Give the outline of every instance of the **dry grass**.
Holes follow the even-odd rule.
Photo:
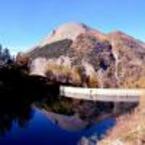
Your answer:
[[[49,63],[47,68],[46,75],[48,71],[49,72],[53,72],[52,73],[55,77],[56,78],[62,77],[62,75],[65,80],[66,78],[72,83],[75,85],[77,84],[78,85],[82,85],[83,81],[84,78],[82,78],[80,70],[80,68],[76,66],[72,66],[70,69],[70,66],[59,65],[54,63],[53,65],[53,63]],[[88,87],[97,87],[99,83],[98,82],[97,76],[96,73],[91,74],[89,77],[88,75],[88,80],[86,80],[85,84],[86,83]]]
[[[134,78],[130,76],[131,77],[129,77],[126,79],[121,82],[123,82],[122,86],[125,88],[145,88],[145,77],[143,76],[140,77],[135,80]]]
[[[88,86],[92,88],[94,87],[95,88],[99,86],[98,84],[99,84],[96,74],[94,74],[96,73],[92,74],[89,78]]]
[[[145,95],[144,97],[140,97],[142,98],[141,101],[143,101],[135,111],[130,114],[121,117],[116,121],[118,122],[116,126],[112,129],[104,139],[97,144],[102,145],[145,145]]]
[[[81,82],[81,78],[79,72],[79,70],[77,68],[73,67],[70,68],[66,66],[54,64],[49,64],[47,69],[48,73],[50,70],[56,78],[56,75],[58,79],[63,76],[64,79],[68,78],[66,79],[68,79],[75,84],[80,84]]]

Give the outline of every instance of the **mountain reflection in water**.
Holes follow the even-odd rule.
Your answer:
[[[84,136],[88,137],[94,133],[96,133],[99,135],[105,132],[105,130],[114,124],[112,120],[110,119],[109,119],[104,122],[102,122],[97,125],[93,125],[88,128],[81,130],[75,132],[67,131],[61,128],[56,124],[55,124],[44,115],[41,111],[37,110],[32,110],[34,111],[34,115],[25,128],[22,128],[18,126],[16,122],[14,122],[10,131],[6,133],[6,135],[2,137],[0,137],[0,144],[5,145],[30,145],[42,145],[61,145],[59,144],[66,145],[74,145],[78,143],[82,136]]]
[[[92,113],[94,117],[98,111],[95,109],[89,112],[90,111],[85,109],[87,116],[81,112],[87,107],[91,108],[92,103],[88,102],[84,105],[84,102],[78,102],[76,101],[74,105],[78,107],[73,107],[76,109],[72,109],[72,100],[60,98],[58,95],[59,85],[57,84],[49,84],[45,85],[45,80],[36,76],[30,77],[19,71],[15,69],[9,69],[5,68],[0,70],[0,145],[61,145],[76,145],[83,136],[89,137],[91,135],[95,133],[99,136],[105,133],[107,129],[111,127],[115,124],[115,120],[111,119],[108,119],[96,124],[92,124],[91,120]],[[80,106],[84,106],[84,108],[78,108]]]
[[[113,126],[115,122],[113,119],[109,119],[101,122],[97,124],[95,124],[88,126],[88,122],[86,122],[76,117],[71,116],[59,115],[61,114],[46,111],[43,107],[36,107],[38,102],[40,103],[45,102],[37,96],[37,97],[32,96],[32,97],[23,95],[19,96],[20,94],[10,90],[5,91],[1,89],[0,91],[1,95],[0,100],[0,145],[57,145],[61,144],[66,145],[74,145],[78,143],[80,139],[84,136],[88,137],[94,133],[99,135],[104,134],[107,129]],[[42,103],[41,106],[43,106]]]

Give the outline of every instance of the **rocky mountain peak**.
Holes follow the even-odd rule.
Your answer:
[[[82,23],[75,23],[71,22],[73,23],[68,23],[64,24],[52,31],[51,35],[47,37],[43,40],[41,41],[40,46],[43,46],[54,42],[63,40],[68,39],[72,40],[73,41],[81,34],[88,33],[95,36],[99,38],[104,37],[102,33],[94,29],[89,27],[86,25]]]
[[[51,35],[49,36],[40,43],[40,46],[44,46],[44,45],[52,43],[58,41],[66,39],[74,40],[79,34],[84,33],[89,29],[86,25],[78,23],[66,23],[52,31]]]

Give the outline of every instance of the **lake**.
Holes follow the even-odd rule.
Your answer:
[[[90,102],[79,100],[65,99],[59,96],[58,95],[59,86],[50,84],[51,85],[45,85],[40,78],[40,82],[37,77],[29,77],[16,72],[12,73],[11,70],[8,74],[8,69],[0,74],[0,130],[0,145],[77,145],[80,140],[84,137],[89,137],[93,135],[97,136],[99,138],[106,133],[107,130],[115,124],[115,120],[111,118],[98,122],[96,118],[103,112],[105,107],[106,113],[111,112],[112,104],[106,104],[102,103]]]
[[[70,122],[68,126],[62,127],[64,126],[60,123],[64,124],[60,121],[61,122],[55,120],[55,113],[50,113],[46,114],[47,112],[44,110],[33,107],[29,115],[32,117],[26,122],[24,120],[24,124],[20,122],[23,120],[15,119],[13,120],[10,128],[2,132],[3,129],[1,127],[0,145],[74,145],[78,144],[78,143],[82,137],[88,137],[92,135],[96,135],[99,137],[104,134],[107,130],[109,128],[113,126],[115,122],[115,120],[111,119],[107,119],[102,121],[95,124],[90,125],[80,129],[81,128],[73,130],[72,127],[71,123],[73,124],[75,129],[76,124],[74,122]],[[64,117],[65,118],[64,125],[66,120],[67,120],[64,115],[60,115],[59,117],[62,121]],[[52,114],[54,115],[54,120],[52,120]],[[6,124],[8,122],[5,122],[5,126]],[[68,119],[70,118],[69,116]],[[68,127],[71,126],[70,128]]]

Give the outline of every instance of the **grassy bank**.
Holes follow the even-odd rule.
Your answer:
[[[119,117],[117,122],[118,122],[116,126],[112,129],[104,139],[97,144],[102,145],[144,145],[145,143],[145,96],[142,96],[140,100],[140,103],[138,107],[130,114],[128,114],[124,116]]]

